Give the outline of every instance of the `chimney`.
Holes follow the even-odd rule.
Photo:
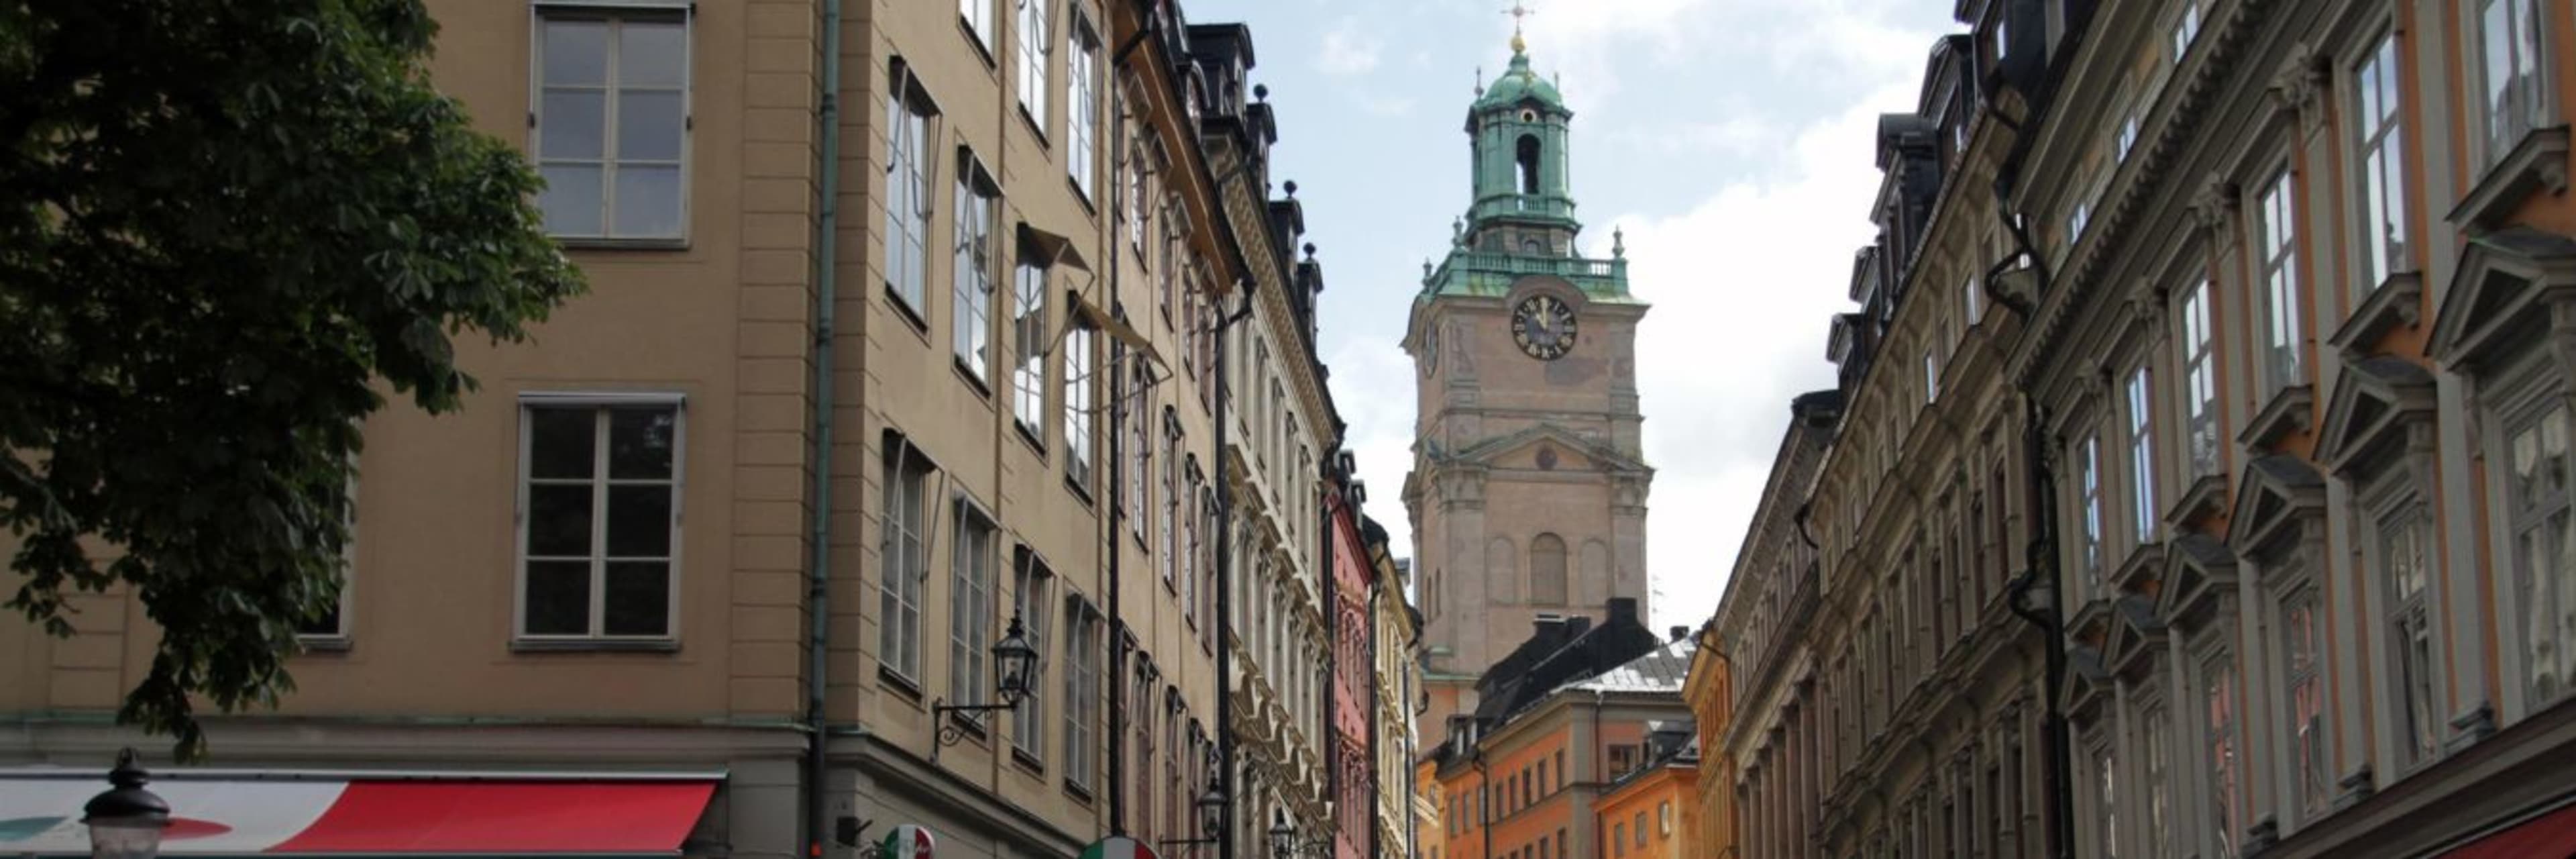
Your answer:
[[[1612,597],[1607,604],[1607,619],[1604,624],[1623,622],[1638,623],[1638,601],[1632,597]]]
[[[1671,642],[1681,642],[1687,640],[1690,636],[1692,631],[1690,627],[1682,625],[1675,625],[1668,628]]]
[[[1578,638],[1588,633],[1592,628],[1592,618],[1587,615],[1576,615],[1563,619],[1567,640]]]

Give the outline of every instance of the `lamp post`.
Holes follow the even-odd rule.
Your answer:
[[[934,718],[941,724],[937,742],[940,747],[953,745],[963,738],[964,725],[947,717],[952,714],[1015,710],[1031,691],[1032,679],[1038,656],[1037,651],[1027,640],[1023,619],[1015,613],[1007,629],[1006,636],[992,647],[998,677],[997,681],[1000,703],[948,705],[941,698],[934,701]]]
[[[94,859],[151,859],[158,854],[164,830],[170,823],[170,805],[143,786],[149,782],[149,773],[138,764],[135,750],[129,747],[121,750],[108,777],[112,787],[85,803],[83,823],[88,826]]]
[[[1220,843],[1228,801],[1217,781],[1212,778],[1203,793],[1193,803],[1198,819],[1201,837],[1186,839],[1168,839],[1157,842],[1163,846],[1199,846]]]

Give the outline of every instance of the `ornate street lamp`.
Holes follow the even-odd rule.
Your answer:
[[[997,683],[1000,703],[949,705],[942,699],[934,701],[934,716],[941,725],[937,743],[942,747],[956,744],[963,736],[963,725],[946,718],[953,713],[976,713],[1014,710],[1031,692],[1039,652],[1028,642],[1022,618],[1015,614],[1009,624],[1005,637],[993,646],[992,654],[998,676]]]
[[[94,859],[151,859],[158,855],[164,831],[170,822],[170,805],[143,786],[149,782],[149,773],[138,764],[135,750],[129,747],[121,750],[108,778],[113,787],[86,802],[82,822],[88,826]]]
[[[1167,839],[1157,842],[1163,846],[1197,846],[1221,843],[1228,802],[1220,781],[1216,778],[1218,759],[1212,748],[1208,756],[1210,778],[1207,787],[1193,803],[1198,818],[1200,837],[1187,839]]]
[[[1329,842],[1321,838],[1307,839],[1290,823],[1284,811],[1274,813],[1275,825],[1268,830],[1273,859],[1297,859],[1302,856],[1322,856],[1328,854]]]

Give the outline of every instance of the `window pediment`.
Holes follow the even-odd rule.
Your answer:
[[[2166,552],[2167,568],[2158,596],[2157,613],[2168,625],[2188,631],[2202,626],[2233,597],[2238,561],[2236,554],[2216,538],[2195,531],[2172,540],[2172,551]]]
[[[2164,550],[2162,542],[2151,542],[2137,546],[2113,571],[2110,579],[2111,587],[2125,595],[2145,593],[2149,586],[2159,581],[2166,566],[2163,559]]]
[[[2437,313],[2430,352],[2447,367],[2476,370],[2511,348],[2528,344],[2528,339],[2512,336],[2543,318],[2531,312],[2554,300],[2576,299],[2576,239],[2535,228],[2516,226],[2472,237],[2457,266],[2453,285]]]
[[[2389,332],[2404,327],[2410,328],[2420,323],[2420,307],[2423,294],[2423,282],[2420,272],[2393,273],[2370,293],[2328,342],[2344,356],[2348,363],[2357,362],[2367,357],[2369,348]]]
[[[2101,651],[2091,646],[2078,644],[2068,646],[2066,679],[2062,704],[2068,718],[2079,724],[2089,723],[2099,716],[2113,689],[2112,678],[2105,669]]]
[[[2325,489],[2323,477],[2306,462],[2287,455],[2276,454],[2259,457],[2248,464],[2240,480],[2237,502],[2231,521],[2229,547],[2240,555],[2251,557],[2271,554],[2279,550],[2284,542],[2300,538],[2300,522],[2325,516]]]
[[[2157,658],[2164,650],[2166,623],[2158,616],[2152,598],[2137,594],[2124,594],[2112,600],[2113,621],[2104,654],[2106,665],[2114,676],[2136,682],[2147,677],[2157,663]]]
[[[2384,355],[2349,364],[2332,390],[2316,456],[2334,475],[2350,478],[2375,469],[2396,444],[2404,442],[2409,424],[2430,422],[2436,414],[2434,379],[2428,371],[2409,360]]]

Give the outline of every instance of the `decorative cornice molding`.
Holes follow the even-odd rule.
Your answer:
[[[2321,128],[2326,114],[2323,96],[2327,89],[2327,72],[2313,48],[2306,41],[2294,44],[2287,50],[2269,85],[2270,94],[2285,111],[2297,115],[2302,133],[2313,133]]]

